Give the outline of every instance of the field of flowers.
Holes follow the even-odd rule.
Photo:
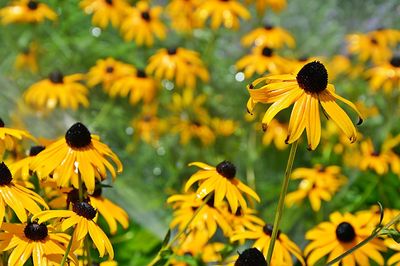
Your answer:
[[[178,265],[282,266],[286,265],[400,265],[400,69],[400,4],[398,0],[331,1],[283,0],[153,0],[0,0],[0,265]]]

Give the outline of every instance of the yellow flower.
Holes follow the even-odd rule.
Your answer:
[[[275,243],[274,252],[271,261],[271,265],[295,265],[292,259],[292,255],[294,255],[300,263],[304,266],[305,264],[300,248],[293,242],[283,233],[278,230],[278,236]],[[230,237],[230,241],[235,241],[239,240],[252,239],[256,240],[252,247],[256,248],[262,252],[265,258],[266,257],[270,242],[273,228],[272,225],[265,224],[263,225],[255,225],[245,231],[234,232],[232,237]]]
[[[156,105],[147,105],[149,106],[144,106],[143,110],[140,115],[133,120],[131,124],[135,131],[134,137],[140,138],[147,143],[156,144],[160,136],[165,130],[167,128],[167,124],[157,116],[157,111],[158,109]]]
[[[350,74],[352,70],[352,66],[349,57],[342,55],[335,55],[329,60],[327,60],[327,69],[329,74],[330,72],[330,80],[336,80],[339,76],[343,75]]]
[[[233,134],[237,128],[238,127],[237,123],[233,120],[228,119],[226,120],[218,118],[214,118],[211,120],[211,124],[216,134],[223,136],[229,136]]]
[[[204,243],[214,235],[219,226],[225,235],[230,235],[232,228],[226,219],[217,208],[222,205],[216,205],[215,199],[211,197],[198,213],[190,224],[188,229],[199,230],[203,236],[199,237],[205,239]],[[173,215],[174,217],[169,226],[172,228],[178,227],[179,230],[183,230],[184,228],[192,218],[197,209],[203,204],[203,199],[198,200],[197,194],[194,193],[190,194],[179,194],[171,196],[167,200],[167,204],[173,204],[174,211]]]
[[[329,254],[327,261],[329,261],[335,258],[351,248],[369,236],[374,228],[374,227],[368,224],[368,221],[363,220],[356,216],[349,213],[341,214],[339,212],[335,212],[330,215],[330,221],[320,223],[317,227],[310,230],[306,233],[306,239],[312,241],[306,247],[304,251],[307,258],[308,265],[314,265],[322,258]],[[384,265],[384,260],[382,256],[379,252],[386,250],[381,239],[376,238],[342,259],[342,265],[361,265],[370,266],[369,258],[376,262],[379,265]]]
[[[272,74],[278,74],[282,73],[282,69],[286,62],[283,58],[275,54],[273,50],[267,47],[254,47],[250,55],[247,55],[238,60],[235,65],[238,70],[244,69],[244,73],[246,78],[252,77],[253,74],[256,73],[260,75],[264,74],[268,72]]]
[[[93,25],[98,26],[102,28],[106,28],[111,21],[112,26],[115,27],[119,26],[126,11],[129,6],[126,0],[82,0],[80,3],[80,7],[88,14],[94,14],[92,20]]]
[[[121,62],[109,57],[109,58],[97,60],[96,65],[91,68],[90,69],[87,75],[87,83],[89,87],[93,87],[101,83],[106,92],[111,86],[114,82],[125,76],[130,75],[135,73],[135,68],[128,64]]]
[[[199,186],[196,191],[197,196],[200,200],[211,193],[215,193],[215,199],[214,201],[215,205],[220,205],[225,197],[233,213],[236,212],[239,206],[245,210],[247,209],[247,204],[242,194],[243,193],[253,198],[260,203],[260,197],[249,187],[244,184],[238,179],[235,177],[236,173],[236,168],[230,161],[223,161],[216,166],[216,168],[201,162],[194,162],[189,164],[189,166],[195,165],[203,170],[200,170],[189,178],[185,185],[185,191],[188,191],[193,184],[199,181]]]
[[[35,156],[39,153],[45,149],[45,147],[43,146],[32,146],[30,149],[29,154],[30,155],[25,158],[17,161],[10,164],[9,168],[14,178],[20,178],[23,180],[27,181],[30,177],[31,176],[30,165]]]
[[[128,75],[120,78],[112,84],[108,90],[108,94],[112,97],[114,97],[118,95],[122,97],[127,97],[129,93],[129,102],[133,105],[137,103],[142,99],[144,104],[148,104],[154,99],[157,89],[157,85],[156,81],[152,78],[146,75],[144,71],[139,69],[133,74]]]
[[[6,206],[8,206],[14,211],[18,218],[22,223],[27,221],[27,211],[32,214],[35,214],[41,211],[40,205],[46,208],[48,208],[46,203],[39,195],[32,191],[14,182],[12,175],[8,167],[2,162],[0,165],[0,227],[3,221],[6,214]]]
[[[293,171],[291,178],[294,179],[303,179],[299,184],[298,190],[294,192],[288,193],[285,203],[289,206],[302,201],[306,197],[308,197],[311,204],[312,209],[316,212],[320,210],[321,204],[321,200],[330,201],[332,197],[346,181],[345,177],[341,175],[340,167],[336,166],[330,166],[324,167],[320,165],[316,165],[313,169],[305,168],[299,168]]]
[[[209,0],[207,1],[202,1],[200,5],[197,8],[196,12],[199,19],[202,25],[203,25],[209,17],[211,21],[210,24],[212,29],[218,29],[222,24],[225,28],[232,29],[239,29],[239,18],[246,20],[251,17],[249,12],[239,1],[233,0]]]
[[[249,2],[255,2],[257,11],[260,15],[263,15],[267,7],[269,7],[275,12],[279,12],[286,8],[287,4],[287,1],[285,0],[246,0],[247,4]]]
[[[283,150],[287,148],[287,145],[284,143],[288,133],[288,128],[287,124],[280,123],[277,119],[272,119],[268,127],[268,130],[264,132],[263,138],[262,139],[262,143],[265,145],[269,146],[273,142],[275,146],[278,150]]]
[[[170,0],[166,8],[166,12],[172,20],[171,25],[176,31],[185,32],[189,32],[196,28],[200,27],[201,24],[199,20],[198,16],[195,11],[198,6],[202,0]]]
[[[146,73],[154,73],[155,78],[160,79],[175,80],[176,85],[180,87],[195,88],[196,86],[196,79],[199,78],[206,83],[209,79],[209,74],[197,52],[182,48],[172,48],[166,49],[161,49],[155,54],[150,57],[148,66],[146,68]]]
[[[92,195],[89,195],[90,202],[93,207],[97,209],[98,213],[103,216],[108,225],[110,229],[110,234],[115,234],[117,231],[117,222],[122,225],[123,229],[127,229],[129,225],[129,221],[128,214],[120,207],[106,198],[102,196],[102,190],[101,186],[97,187]]]
[[[9,6],[0,9],[0,15],[2,24],[19,23],[36,23],[44,21],[46,19],[53,20],[57,20],[57,14],[45,4],[35,0],[16,0]]]
[[[0,250],[4,252],[12,250],[8,258],[8,265],[24,265],[31,256],[32,258],[34,266],[59,265],[66,251],[70,236],[66,234],[57,232],[51,227],[44,224],[39,224],[35,222],[29,222],[24,224],[19,224],[3,223],[1,227],[2,231],[0,234]],[[76,266],[78,262],[74,254],[71,251],[67,256]]]
[[[281,48],[286,45],[292,49],[295,45],[295,40],[291,34],[283,28],[268,24],[263,27],[257,28],[253,30],[244,36],[241,40],[241,44],[246,47],[253,46],[253,45],[258,46],[269,47],[272,49],[277,49]]]
[[[369,78],[369,82],[372,89],[375,92],[382,89],[386,93],[391,93],[395,89],[400,87],[400,56],[394,56],[390,61],[382,63],[374,67],[366,72],[367,77]]]
[[[400,41],[400,30],[396,29],[384,28],[379,28],[375,30],[368,33],[374,38],[377,39],[379,43],[381,43],[386,46],[393,47],[395,47]]]
[[[254,225],[259,225],[263,226],[264,225],[264,221],[255,215],[256,211],[252,209],[248,208],[244,210],[240,207],[239,206],[236,212],[237,213],[232,213],[228,206],[227,208],[221,208],[220,210],[224,217],[227,217],[229,224],[231,224],[233,231],[231,231],[236,233],[240,232],[243,232],[254,227]]]
[[[321,125],[319,109],[320,103],[324,110],[324,114],[333,120],[350,140],[350,142],[356,142],[356,130],[351,120],[343,110],[336,102],[337,99],[348,105],[357,112],[360,118],[359,125],[362,121],[361,116],[353,103],[336,94],[334,86],[328,83],[328,74],[324,65],[317,61],[305,65],[296,76],[291,74],[267,76],[256,80],[247,87],[251,97],[246,105],[250,113],[258,102],[267,103],[273,103],[270,108],[266,111],[262,121],[264,132],[268,127],[270,122],[278,112],[294,104],[290,118],[288,129],[288,135],[285,141],[287,144],[292,143],[299,139],[305,128],[307,133],[308,149],[314,150],[318,146],[321,136]],[[259,88],[255,87],[263,82],[267,83]]]
[[[78,81],[83,80],[83,74],[75,74],[64,77],[62,73],[58,71],[55,71],[50,74],[48,78],[40,81],[30,86],[25,92],[23,97],[26,102],[36,108],[54,109],[58,104],[63,109],[69,108],[76,110],[80,104],[85,107],[88,107],[89,103],[87,96],[88,92],[87,88]]]
[[[16,129],[5,127],[5,125],[2,119],[0,117],[0,158],[2,158],[6,150],[10,151],[15,149],[16,147],[16,141],[18,140],[22,140],[23,138],[27,138],[32,140],[36,139],[27,132],[27,131]]]
[[[107,145],[100,142],[99,137],[95,135],[91,135],[89,131],[83,124],[78,122],[73,125],[66,133],[65,138],[62,138],[48,146],[46,149],[37,155],[31,164],[31,169],[37,173],[38,177],[42,179],[50,176],[57,181],[58,186],[64,187],[68,186],[70,182],[78,189],[78,175],[80,175],[90,195],[94,192],[95,184],[96,179],[100,181],[106,178],[109,171],[114,179],[117,173],[114,167],[109,161],[110,158],[115,164],[118,172],[122,172],[122,164],[118,158]]]
[[[121,23],[121,31],[123,35],[125,41],[134,40],[137,45],[140,46],[144,45],[148,46],[152,46],[154,42],[154,35],[161,40],[165,39],[166,35],[166,29],[164,25],[160,20],[160,16],[162,12],[162,6],[157,6],[150,8],[148,1],[138,1],[135,8],[129,8],[125,17]]]
[[[387,47],[385,43],[379,42],[379,39],[375,38],[369,34],[351,34],[346,36],[346,39],[348,43],[348,49],[351,54],[357,54],[360,61],[364,62],[371,59],[373,63],[378,64],[381,62],[389,60],[392,55],[391,50]]]
[[[37,55],[37,44],[33,42],[29,45],[29,46],[20,53],[16,57],[14,65],[17,70],[25,69],[29,69],[31,72],[36,74],[38,72]]]
[[[72,235],[74,243],[81,243],[87,234],[89,234],[96,248],[98,249],[100,258],[104,256],[106,251],[111,259],[114,257],[114,253],[112,245],[107,236],[97,224],[92,220],[96,217],[97,211],[88,202],[75,202],[73,205],[73,210],[53,210],[43,211],[34,215],[32,218],[33,222],[35,219],[39,224],[55,218],[64,218],[61,222],[61,230],[66,231],[69,227],[75,226],[73,236]]]

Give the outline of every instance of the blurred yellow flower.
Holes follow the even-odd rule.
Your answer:
[[[119,26],[122,20],[129,5],[125,0],[82,0],[80,3],[80,7],[88,14],[93,14],[92,21],[93,25],[98,26],[102,28],[106,28],[111,21],[112,26],[115,27]]]
[[[295,40],[289,32],[283,28],[269,24],[268,24],[263,27],[256,28],[245,35],[241,40],[241,44],[246,47],[249,47],[254,45],[257,46],[269,47],[272,49],[277,49],[281,48],[286,45],[291,48],[295,47]]]
[[[132,120],[131,124],[134,129],[134,138],[139,138],[145,142],[151,144],[156,144],[161,134],[167,129],[167,125],[165,121],[159,118],[157,114],[158,110],[157,105],[153,104],[143,106],[143,110],[137,117]]]
[[[37,62],[37,44],[33,41],[29,46],[20,53],[16,57],[14,65],[17,70],[26,69],[30,70],[31,72],[36,74],[37,73],[39,68]]]
[[[257,79],[247,87],[250,97],[247,104],[247,108],[250,114],[258,102],[267,103],[273,103],[264,115],[262,122],[264,131],[267,129],[272,119],[282,110],[287,108],[292,104],[294,104],[290,118],[288,129],[288,134],[285,143],[292,143],[299,139],[305,128],[307,133],[308,149],[313,150],[318,146],[321,136],[321,124],[319,110],[320,103],[325,111],[324,114],[336,123],[351,142],[355,142],[357,137],[355,127],[350,119],[340,106],[336,103],[336,99],[346,104],[356,111],[360,117],[359,124],[362,122],[361,116],[353,103],[336,94],[334,86],[328,83],[328,74],[325,66],[316,60],[303,66],[296,76],[291,74],[279,75],[272,75]],[[267,83],[259,88],[256,87],[263,82]]]
[[[345,37],[348,43],[348,51],[352,54],[356,54],[361,62],[365,62],[370,59],[371,59],[373,63],[378,64],[385,61],[389,60],[392,55],[391,49],[387,47],[385,43],[379,42],[379,39],[374,38],[371,34],[364,34],[359,33],[355,34],[350,34]]]
[[[161,49],[155,54],[150,57],[148,66],[146,68],[146,72],[154,75],[158,79],[166,79],[172,81],[174,80],[177,86],[181,87],[194,88],[196,87],[196,79],[199,78],[204,82],[209,81],[209,74],[197,52],[179,47],[177,48]]]
[[[287,1],[285,0],[246,0],[246,3],[254,3],[255,1],[257,12],[261,15],[263,15],[264,14],[267,7],[269,7],[275,12],[279,12],[286,8],[287,6]]]
[[[378,40],[378,42],[383,44],[383,45],[391,47],[395,47],[400,41],[400,30],[398,29],[384,28],[379,28],[375,30],[368,33],[372,36],[372,37]]]
[[[267,130],[263,133],[262,143],[267,146],[271,145],[272,142],[278,150],[283,150],[287,148],[287,146],[285,143],[285,139],[287,138],[288,132],[288,125],[283,123],[281,123],[276,119],[272,119],[269,125]]]
[[[120,28],[125,41],[133,40],[139,46],[145,45],[148,46],[152,46],[154,42],[154,36],[162,40],[166,38],[166,28],[160,19],[160,16],[162,12],[162,7],[160,6],[150,7],[148,1],[140,1],[136,3],[136,7],[134,7],[127,9],[126,14],[121,24]]]
[[[400,88],[400,56],[394,56],[390,61],[384,62],[366,71],[366,74],[369,79],[369,83],[371,87],[374,92],[382,90],[386,93],[391,93],[395,89]]]
[[[185,185],[185,191],[188,191],[191,186],[198,182],[198,187],[196,190],[197,197],[201,199],[213,192],[215,196],[214,201],[214,205],[219,205],[226,199],[233,214],[234,212],[235,214],[239,206],[245,210],[247,209],[247,203],[242,194],[243,193],[259,202],[260,202],[260,199],[256,192],[236,178],[236,168],[230,161],[223,161],[215,167],[199,162],[190,163],[189,166],[196,166],[202,169],[191,176]]]
[[[212,118],[211,123],[211,127],[212,125],[213,129],[217,135],[225,136],[226,137],[232,135],[235,131],[237,129],[238,125],[234,120],[228,119],[227,120],[218,118]]]
[[[232,29],[239,29],[239,18],[247,20],[251,17],[249,12],[239,1],[233,0],[208,0],[201,2],[196,11],[198,18],[203,26],[208,18],[211,20],[210,25],[212,29],[218,29],[222,24],[225,28]]]
[[[46,19],[53,20],[57,20],[57,14],[45,4],[39,1],[35,0],[17,0],[12,2],[10,5],[0,9],[0,16],[2,24],[19,23],[36,23],[44,21]]]
[[[89,107],[89,102],[87,97],[88,89],[80,83],[84,78],[84,74],[76,74],[65,76],[60,71],[55,71],[50,74],[48,78],[40,81],[30,86],[25,92],[23,96],[25,101],[26,102],[36,108],[41,109],[47,109],[52,110],[58,105],[64,109],[69,108],[76,110],[81,105],[85,107]]]
[[[256,211],[250,208],[248,208],[245,210],[240,207],[238,207],[237,211],[233,214],[228,205],[227,208],[221,208],[220,210],[223,215],[223,216],[227,218],[229,224],[231,224],[232,229],[236,234],[239,232],[243,232],[254,227],[254,225],[259,225],[263,226],[264,225],[264,221],[260,218],[256,216]]]
[[[17,145],[17,141],[24,139],[22,138],[27,138],[35,141],[35,138],[28,132],[24,130],[15,129],[6,127],[4,122],[0,117],[0,159],[4,157],[3,156],[6,150],[11,151],[15,149]]]
[[[366,238],[370,236],[374,228],[374,226],[368,223],[369,221],[360,219],[361,217],[348,213],[342,214],[335,212],[330,215],[330,221],[321,223],[306,233],[306,239],[312,241],[306,247],[304,251],[307,258],[307,265],[317,265],[317,262],[328,254],[327,262],[335,258],[351,248]],[[370,265],[369,259],[371,259],[379,265],[384,265],[384,259],[380,252],[386,250],[382,240],[378,238],[375,238],[341,260],[342,265]]]
[[[349,74],[352,70],[352,66],[349,57],[342,55],[336,55],[331,58],[332,59],[327,60],[327,70],[330,76],[331,81],[335,80],[340,76]]]
[[[135,68],[130,65],[116,60],[110,57],[104,59],[100,59],[96,61],[96,65],[90,68],[89,72],[87,74],[87,83],[89,87],[93,87],[101,83],[104,89],[104,90],[108,91],[112,84],[116,81],[125,76],[127,76],[135,73]]]
[[[171,26],[177,31],[186,33],[191,32],[194,28],[198,28],[201,24],[199,20],[198,16],[195,11],[197,7],[198,7],[202,0],[170,0],[166,8],[166,12],[171,19]]]

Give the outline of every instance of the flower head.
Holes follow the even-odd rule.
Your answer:
[[[255,2],[257,11],[260,15],[264,14],[267,7],[271,8],[274,12],[279,12],[286,8],[287,4],[287,1],[285,0],[246,0],[246,2]]]
[[[196,12],[197,8],[202,1],[203,0],[170,0],[166,8],[166,12],[172,20],[171,25],[176,31],[183,32],[189,32],[196,28],[200,27],[201,23]]]
[[[126,10],[129,6],[126,0],[82,0],[80,3],[80,7],[88,14],[93,14],[92,22],[93,24],[102,28],[106,28],[110,22],[115,27],[119,26],[124,15]]]
[[[27,138],[32,140],[36,140],[35,139],[29,132],[22,130],[5,127],[5,125],[4,121],[0,118],[0,159],[2,158],[6,150],[12,150],[16,148],[16,142],[23,139],[23,138]]]
[[[277,113],[293,104],[294,104],[289,123],[288,134],[285,143],[292,143],[299,139],[305,129],[307,133],[308,148],[313,150],[319,145],[321,134],[321,124],[319,110],[320,103],[324,110],[324,114],[335,122],[352,143],[356,141],[356,130],[351,120],[343,110],[336,102],[336,99],[342,101],[353,109],[358,113],[360,118],[359,123],[362,122],[361,116],[353,103],[343,98],[336,94],[334,86],[328,83],[328,74],[325,66],[316,60],[303,66],[296,76],[290,74],[265,76],[256,80],[247,87],[251,97],[246,105],[250,113],[258,102],[267,103],[273,103],[270,108],[266,111],[262,121],[264,130],[267,130],[270,123]],[[263,82],[267,83],[259,88],[255,87]]]
[[[400,87],[400,54],[392,57],[389,61],[383,62],[376,66],[368,70],[367,70],[366,74],[369,79],[370,86],[374,92],[382,90],[386,93],[391,93],[394,88]]]
[[[37,73],[39,68],[37,62],[37,49],[38,51],[37,44],[33,41],[30,45],[17,55],[14,65],[17,70],[25,69],[29,70],[33,73]]]
[[[36,23],[44,21],[46,19],[53,20],[57,20],[57,14],[45,4],[37,0],[19,0],[14,2],[10,5],[1,9],[0,10],[0,16],[2,24],[19,23]]]
[[[265,47],[269,47],[273,49],[277,49],[281,48],[286,45],[292,49],[295,45],[295,40],[290,33],[283,28],[269,24],[268,24],[263,27],[257,28],[253,30],[244,36],[241,40],[241,44],[246,47],[249,47],[253,45],[258,46]]]
[[[385,61],[389,60],[392,55],[391,51],[387,44],[380,39],[377,39],[374,35],[368,34],[364,34],[358,33],[360,34],[351,34],[346,37],[348,44],[348,49],[351,54],[357,55],[361,62],[365,62],[371,58],[372,62],[378,64]]]

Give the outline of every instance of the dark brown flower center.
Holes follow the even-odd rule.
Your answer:
[[[112,66],[108,66],[105,71],[107,72],[105,73],[110,73],[114,72],[114,67]]]
[[[83,148],[91,144],[91,135],[89,131],[86,126],[79,122],[76,122],[66,133],[65,138],[68,145],[73,148]]]
[[[5,126],[4,122],[0,117],[0,127],[4,127]]]
[[[266,24],[265,26],[264,24],[264,29],[269,30],[273,29],[275,27],[271,24]]]
[[[241,253],[239,253],[239,256],[234,265],[235,266],[266,266],[268,265],[262,253],[256,248],[250,248],[248,249],[247,249]]]
[[[341,242],[347,243],[351,242],[355,239],[356,235],[354,228],[350,223],[346,222],[343,222],[339,224],[336,229],[336,235],[337,239]]]
[[[96,217],[97,211],[87,202],[75,202],[73,205],[73,211],[80,216],[84,217],[89,220],[91,220]]]
[[[168,48],[167,51],[168,54],[171,55],[175,55],[177,52],[177,48],[171,47],[173,48]]]
[[[236,173],[236,167],[231,162],[227,161],[223,161],[217,165],[216,169],[219,174],[228,179],[232,179],[235,177]]]
[[[43,146],[32,146],[29,151],[29,156],[35,156],[45,149],[45,147]]]
[[[147,11],[143,11],[142,13],[141,11],[141,16],[143,20],[147,21],[147,22],[151,20],[151,17],[149,12]]]
[[[264,224],[263,231],[264,233],[269,236],[272,236],[273,226],[274,225],[267,224],[265,226]],[[278,240],[279,238],[281,232],[282,231],[278,230],[277,236]]]
[[[303,66],[301,70],[298,73],[296,78],[299,85],[302,89],[308,92],[313,93],[319,93],[325,90],[327,86],[328,82],[328,74],[326,69],[324,65],[318,61],[314,61],[307,64]]]
[[[262,55],[266,57],[268,57],[272,56],[273,52],[273,50],[267,47],[264,47],[262,51]]]
[[[31,0],[27,3],[27,7],[31,10],[36,10],[38,7],[39,3],[37,1]]]
[[[27,238],[34,241],[39,241],[45,239],[48,235],[48,230],[46,225],[42,223],[43,224],[39,224],[36,222],[28,222],[28,223],[24,229],[24,233]]]
[[[370,40],[373,45],[377,45],[378,43],[378,42],[375,38],[371,38]]]
[[[144,70],[142,69],[138,69],[136,75],[137,77],[142,78],[146,78],[147,76]]]
[[[400,67],[400,56],[395,56],[390,60],[390,64],[394,67]]]
[[[55,71],[49,74],[49,80],[53,83],[58,84],[62,84],[64,82],[64,78],[63,74],[59,71]]]
[[[105,0],[105,2],[109,5],[113,5],[113,0]]]
[[[1,162],[0,165],[0,186],[2,186],[10,184],[12,180],[12,175],[9,169],[5,163],[3,162]]]
[[[373,151],[371,154],[371,156],[376,157],[377,157],[381,154],[380,153],[379,151]]]

